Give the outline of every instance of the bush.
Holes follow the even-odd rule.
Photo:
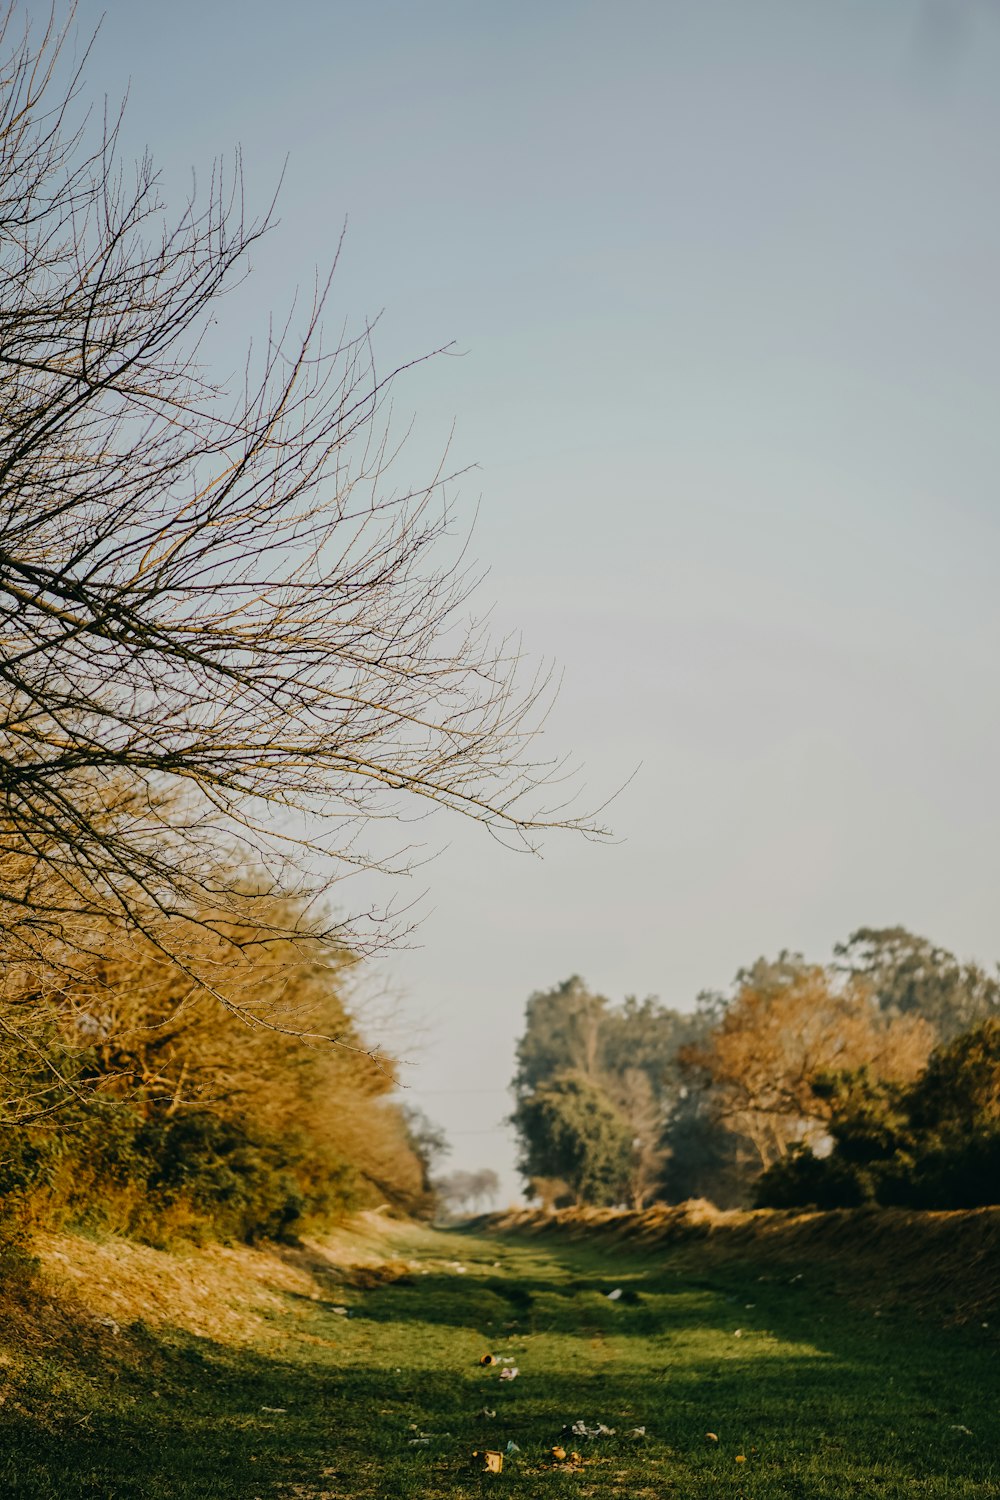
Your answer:
[[[21,1120],[0,1125],[0,1237],[73,1224],[117,1231],[159,1244],[181,1236],[249,1241],[290,1237],[368,1203],[387,1201],[408,1213],[430,1206],[425,1167],[400,1107],[391,1097],[395,1082],[391,1060],[368,1055],[343,1000],[342,986],[353,959],[304,933],[300,950],[251,932],[245,938],[253,963],[232,973],[220,960],[216,979],[237,989],[243,1013],[221,1005],[214,994],[190,986],[151,944],[137,940],[133,950],[100,960],[90,954],[75,957],[71,984],[52,985],[49,1030],[24,1039],[13,1023],[0,1030],[0,1115]],[[285,1033],[289,1016],[309,1037]],[[206,964],[216,952],[206,935]]]
[[[915,1161],[904,1164],[893,1163],[886,1171],[879,1186],[878,1199],[883,1203],[924,1209],[945,1210],[967,1209],[989,1206],[1000,1202],[1000,1129],[982,1129],[965,1139],[931,1148]]]
[[[189,1237],[251,1242],[264,1238],[288,1239],[310,1221],[330,1220],[359,1205],[362,1187],[354,1167],[331,1154],[318,1161],[315,1145],[300,1137],[270,1138],[240,1122],[201,1112],[146,1117],[128,1102],[93,1103],[60,1118],[58,1130],[37,1127],[6,1130],[0,1138],[1,1239],[33,1227],[89,1226],[116,1230],[159,1244],[178,1230]]]
[[[1000,1203],[1000,1019],[990,1018],[934,1051],[922,1075],[907,1089],[874,1081],[862,1070],[830,1079],[821,1085],[834,1110],[829,1126],[836,1145],[831,1156],[820,1160],[807,1151],[791,1154],[771,1168],[758,1182],[758,1206],[793,1207],[813,1205],[823,1208],[852,1206],[866,1201],[931,1210],[969,1209]]]
[[[806,1148],[799,1148],[776,1163],[761,1176],[756,1186],[755,1206],[776,1208],[811,1207],[824,1210],[859,1206],[872,1200],[875,1194],[871,1175],[855,1163],[846,1161],[835,1154],[820,1158]]]

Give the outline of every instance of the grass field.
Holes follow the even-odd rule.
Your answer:
[[[522,1496],[749,1497],[983,1497],[1000,1495],[1000,1413],[996,1330],[873,1308],[870,1285],[853,1297],[788,1266],[624,1246],[613,1241],[394,1229],[377,1258],[342,1279],[315,1266],[269,1298],[254,1333],[230,1336],[137,1319],[119,1331],[100,1322],[73,1342],[42,1293],[23,1293],[32,1347],[5,1342],[0,1495],[27,1500],[158,1500],[162,1497],[451,1497],[506,1493]],[[474,1471],[471,1452],[517,1444],[498,1476]],[[579,1437],[563,1431],[576,1422],[615,1429],[613,1434]],[[517,1379],[500,1378],[512,1365],[479,1366],[486,1351],[516,1363]],[[554,1445],[580,1453],[578,1464],[553,1459]]]

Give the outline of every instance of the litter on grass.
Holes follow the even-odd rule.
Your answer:
[[[279,1408],[263,1405],[258,1409],[263,1412],[274,1414],[283,1414],[288,1410],[285,1408]]]
[[[608,1300],[614,1301],[620,1299],[622,1295],[622,1288],[617,1288],[606,1294]]]
[[[500,1380],[511,1381],[518,1377],[519,1371],[516,1365],[503,1367],[500,1372]]]
[[[706,1432],[705,1436],[708,1441],[715,1443],[719,1441],[718,1435],[713,1432]]]
[[[507,1442],[505,1452],[508,1457],[509,1456],[521,1451],[520,1447],[512,1439]]]
[[[496,1410],[484,1406],[478,1415],[491,1419],[496,1417]]]
[[[590,1427],[581,1419],[576,1422],[568,1429],[573,1435],[591,1438],[615,1435],[616,1429],[609,1427],[602,1422],[598,1422],[595,1426]]]
[[[474,1450],[472,1456],[473,1462],[485,1472],[498,1473],[502,1472],[504,1454],[497,1450]]]
[[[481,1356],[479,1362],[480,1366],[490,1366],[497,1363],[497,1357],[491,1353],[486,1353]]]

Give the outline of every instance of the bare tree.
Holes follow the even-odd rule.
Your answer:
[[[109,926],[177,935],[178,919],[217,911],[222,934],[236,931],[254,892],[234,871],[264,869],[267,889],[307,894],[348,869],[405,870],[411,854],[372,838],[374,822],[437,806],[479,821],[498,837],[523,848],[546,826],[594,827],[566,809],[560,767],[536,753],[548,679],[522,675],[515,643],[494,640],[466,616],[470,581],[461,557],[441,557],[450,526],[443,471],[416,491],[395,483],[386,390],[373,365],[370,328],[328,346],[321,327],[330,279],[250,352],[237,389],[214,384],[204,368],[206,335],[223,293],[246,273],[247,254],[269,223],[244,217],[240,171],[215,170],[207,193],[169,220],[148,158],[129,171],[120,166],[119,121],[72,123],[82,73],[67,70],[66,30],[17,41],[13,7],[0,32],[7,59],[0,67],[0,923],[7,959],[27,963],[56,944],[105,941]],[[339,935],[361,952],[384,934],[384,916],[373,910],[344,925]]]
[[[633,1209],[642,1210],[659,1189],[668,1155],[663,1143],[665,1123],[663,1106],[654,1089],[647,1072],[641,1067],[628,1067],[617,1077],[610,1075],[607,1081],[608,1091],[631,1132],[631,1152],[628,1173],[628,1192]]]
[[[458,1216],[470,1212],[480,1212],[484,1200],[489,1206],[493,1203],[499,1191],[500,1183],[496,1172],[491,1169],[481,1169],[475,1172],[457,1170],[438,1180],[434,1185],[438,1198],[448,1213]]]

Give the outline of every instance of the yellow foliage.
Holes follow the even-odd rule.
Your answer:
[[[877,1010],[867,983],[854,977],[840,984],[823,966],[802,966],[777,978],[748,974],[706,1042],[682,1050],[682,1061],[705,1072],[719,1115],[731,1129],[748,1138],[764,1169],[786,1153],[794,1142],[820,1139],[829,1113],[828,1106],[812,1087],[822,1075],[865,1067],[875,1078],[911,1082],[923,1069],[935,1041],[934,1029],[924,1020],[910,1016],[885,1017]]]

